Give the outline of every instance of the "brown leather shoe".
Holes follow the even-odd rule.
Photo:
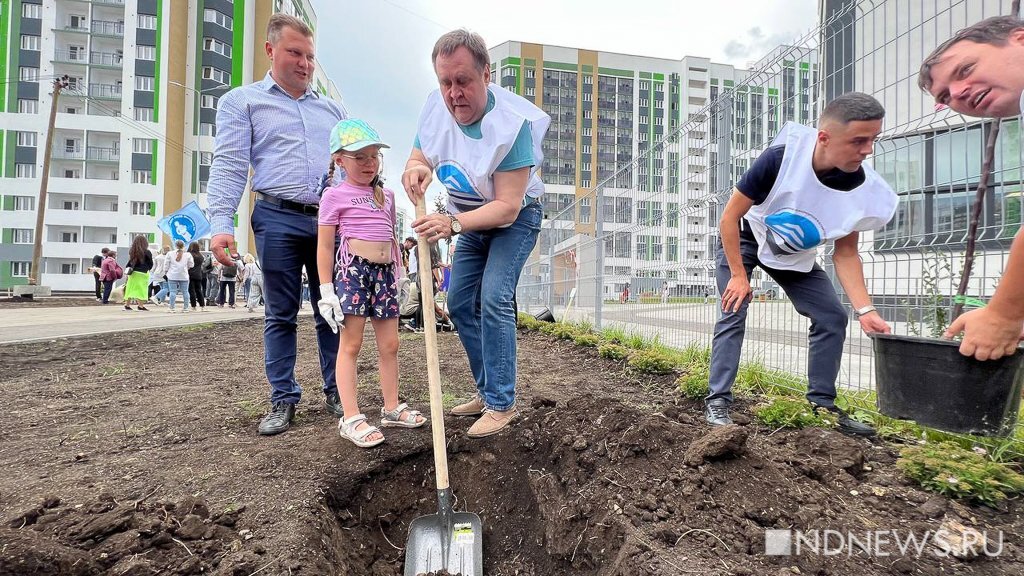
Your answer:
[[[469,429],[467,435],[472,438],[479,438],[489,436],[495,434],[504,428],[518,415],[518,411],[514,407],[506,411],[485,410],[483,414]]]
[[[451,413],[454,416],[467,417],[478,416],[483,413],[485,406],[481,397],[477,394],[469,401],[452,408]]]

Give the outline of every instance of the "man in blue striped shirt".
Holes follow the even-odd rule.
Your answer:
[[[257,199],[251,220],[263,273],[266,310],[264,337],[266,373],[271,386],[271,411],[259,424],[259,434],[270,435],[287,431],[302,393],[294,373],[297,343],[297,315],[300,308],[301,278],[303,266],[311,277],[317,277],[317,221],[320,181],[330,162],[329,133],[332,127],[347,114],[341,105],[309,89],[315,65],[313,33],[300,19],[277,13],[270,18],[265,46],[272,68],[263,80],[229,91],[218,103],[215,153],[208,186],[209,210],[213,227],[211,250],[222,264],[231,266],[238,257],[232,222],[252,166],[252,190]],[[342,415],[334,374],[339,340],[318,312],[319,293],[312,291],[312,301],[327,410]]]

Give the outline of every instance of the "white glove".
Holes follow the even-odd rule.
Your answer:
[[[320,314],[328,324],[334,333],[338,333],[339,327],[344,327],[344,318],[339,299],[335,292],[334,284],[326,283],[319,286],[321,296],[318,305]]]

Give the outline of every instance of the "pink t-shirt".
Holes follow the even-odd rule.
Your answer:
[[[319,205],[319,224],[325,226],[337,226],[337,233],[341,240],[337,261],[340,266],[348,266],[353,258],[348,252],[348,239],[355,239],[367,241],[390,241],[392,245],[392,262],[400,262],[400,254],[394,229],[396,220],[395,197],[390,189],[384,188],[385,203],[383,207],[379,207],[374,203],[372,187],[356,186],[344,181],[337,186],[327,188],[324,192]]]

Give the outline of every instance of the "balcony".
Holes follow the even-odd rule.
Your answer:
[[[89,146],[86,150],[86,159],[90,161],[109,162],[119,162],[120,158],[119,149],[115,148],[110,148]]]
[[[118,37],[120,38],[124,36],[124,23],[121,22],[97,20],[91,23],[91,32],[98,35]]]
[[[103,66],[121,69],[123,58],[122,54],[116,53],[98,52],[94,51],[90,53],[89,63],[93,65]]]
[[[67,160],[85,160],[85,150],[80,146],[61,146],[53,148],[52,156],[54,159]]]
[[[88,63],[84,50],[77,50],[59,49],[54,52],[53,62],[61,63],[80,64],[84,65]]]
[[[104,84],[90,83],[88,87],[88,93],[90,97],[120,100],[122,96],[122,87],[119,85]]]
[[[125,1],[123,0],[91,0],[92,4],[96,5],[105,6],[113,6],[124,7]]]

